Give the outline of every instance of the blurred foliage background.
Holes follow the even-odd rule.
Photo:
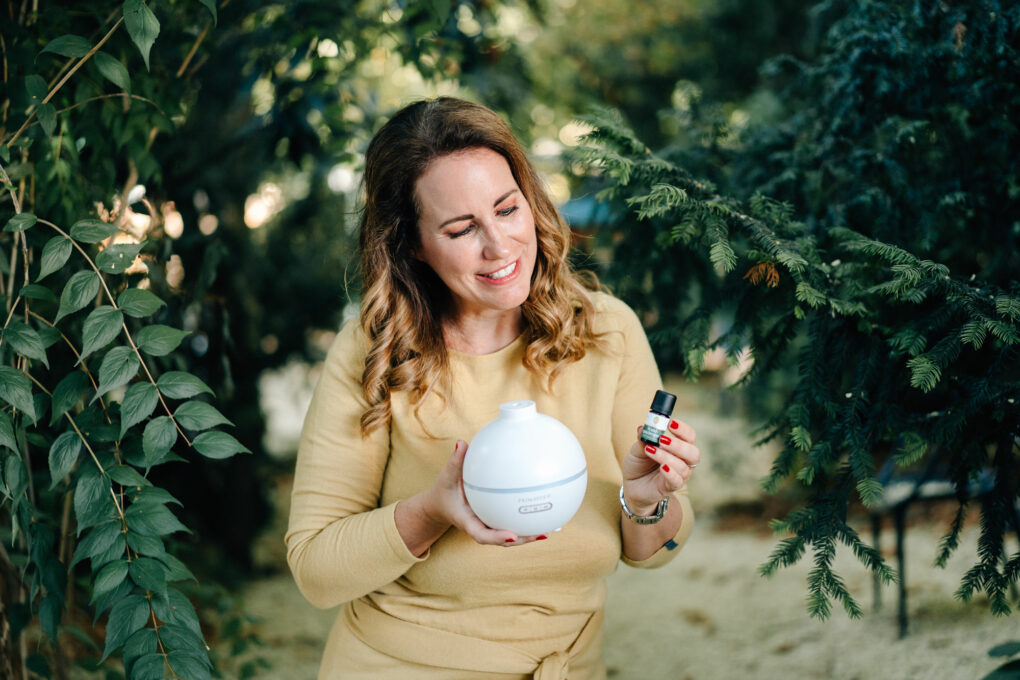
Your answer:
[[[574,150],[590,127],[577,119],[594,105],[616,108],[639,139],[695,177],[712,180],[720,194],[744,200],[759,192],[788,203],[810,232],[842,224],[948,265],[952,271],[1016,293],[1020,257],[1017,10],[998,2],[937,3],[923,10],[910,1],[864,3],[731,0],[502,0],[220,1],[215,22],[202,1],[174,0],[151,4],[162,25],[146,65],[123,34],[103,48],[132,71],[130,100],[92,63],[67,84],[67,104],[102,97],[59,112],[55,136],[32,124],[11,144],[33,99],[24,82],[40,49],[60,34],[103,35],[120,5],[89,0],[51,3],[7,0],[0,6],[0,48],[3,52],[0,143],[12,182],[27,184],[38,213],[68,224],[84,216],[128,209],[140,214],[153,286],[194,334],[171,359],[207,381],[251,456],[157,473],[183,502],[182,521],[196,532],[180,544],[197,574],[230,584],[261,570],[279,568],[280,534],[270,530],[277,480],[289,473],[316,368],[343,319],[356,313],[358,281],[354,255],[360,166],[369,138],[391,112],[420,97],[453,94],[482,102],[505,115],[545,174],[550,191],[576,229],[580,266],[595,270],[606,284],[643,314],[664,370],[691,370],[689,348],[675,342],[678,327],[696,307],[710,303],[722,311],[707,322],[722,330],[730,320],[725,305],[697,284],[714,276],[705,259],[682,254],[667,268],[656,236],[636,223],[622,200],[596,200],[606,180],[580,165]],[[762,421],[778,412],[798,375],[795,359],[742,392],[753,419]],[[738,347],[701,356],[698,367],[733,381],[741,369]],[[840,81],[833,54],[846,61],[855,78]],[[252,554],[261,535],[276,560]],[[6,198],[0,204],[0,223],[14,211]]]

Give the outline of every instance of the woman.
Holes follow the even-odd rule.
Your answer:
[[[586,290],[566,264],[570,233],[508,126],[491,110],[456,98],[416,102],[397,113],[374,137],[366,156],[366,200],[360,238],[364,287],[361,323],[346,323],[330,351],[305,422],[297,464],[287,542],[289,563],[301,592],[318,607],[345,603],[329,637],[319,678],[566,678],[602,678],[601,624],[606,578],[621,560],[635,567],[656,567],[671,559],[690,533],[694,519],[684,486],[700,457],[691,427],[674,420],[656,448],[636,438],[660,379],[646,337],[633,311],[607,295]],[[539,411],[559,419],[578,437],[587,457],[589,485],[580,510],[558,533],[527,537],[485,526],[467,506],[460,479],[468,439],[497,415],[500,402],[533,399]]]

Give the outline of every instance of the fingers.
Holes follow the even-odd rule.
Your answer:
[[[457,439],[454,450],[447,464],[453,464],[458,470],[462,470],[464,461],[468,447],[466,441]]]
[[[659,446],[644,445],[644,452],[647,457],[659,465],[660,474],[664,475],[670,488],[675,490],[683,486],[691,476],[693,470],[701,461],[700,451],[694,444],[682,439],[672,437],[668,434],[660,437]]]
[[[670,421],[668,431],[673,435],[693,445],[696,440],[696,433],[693,427],[681,421],[674,419]]]

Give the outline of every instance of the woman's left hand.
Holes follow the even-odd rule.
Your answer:
[[[699,449],[695,446],[696,434],[692,427],[675,419],[670,421],[667,432],[660,438],[658,446],[652,446],[640,440],[641,427],[637,428],[638,439],[632,446],[623,463],[622,470],[625,500],[630,511],[639,515],[651,515],[662,499],[685,485],[701,458]]]

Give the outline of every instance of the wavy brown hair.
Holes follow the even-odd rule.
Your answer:
[[[407,390],[417,418],[424,399],[435,390],[443,400],[450,390],[449,359],[442,329],[442,316],[449,308],[449,291],[430,267],[413,256],[420,243],[419,216],[415,192],[416,182],[435,159],[458,151],[485,146],[503,156],[534,215],[538,246],[530,293],[523,305],[526,368],[545,379],[547,388],[566,364],[581,359],[599,340],[593,328],[594,309],[585,289],[598,287],[593,276],[574,274],[567,263],[571,231],[551,201],[539,177],[508,125],[494,112],[484,106],[456,98],[445,97],[415,102],[397,112],[377,133],[368,147],[364,176],[365,202],[360,228],[360,261],[363,289],[361,323],[369,342],[362,382],[369,409],[360,417],[363,436],[389,422],[391,392]]]

